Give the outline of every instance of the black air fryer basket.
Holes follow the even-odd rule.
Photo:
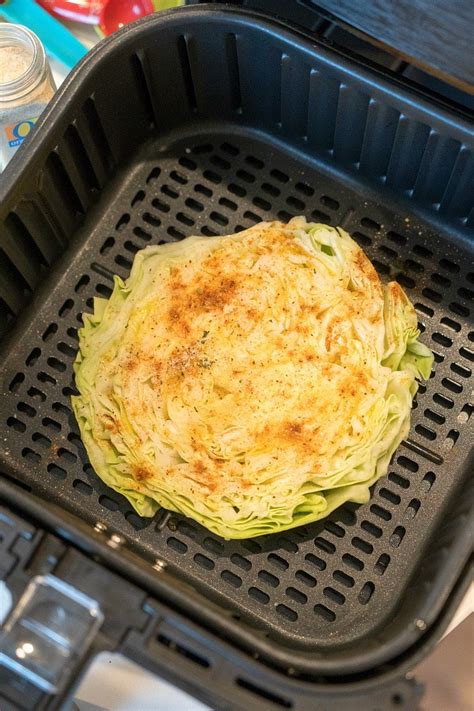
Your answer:
[[[0,180],[0,325],[3,330],[0,378],[1,454],[0,571],[17,602],[29,580],[48,573],[97,600],[105,620],[89,647],[62,676],[54,696],[0,666],[2,708],[60,708],[89,659],[100,649],[118,649],[219,709],[331,709],[416,707],[416,693],[406,674],[439,638],[466,586],[470,538],[469,522],[472,427],[471,371],[474,354],[472,318],[474,291],[474,136],[468,119],[283,23],[246,10],[201,6],[146,18],[94,48],[66,82]],[[113,274],[127,277],[135,253],[146,245],[179,240],[190,234],[214,235],[238,231],[266,218],[286,220],[297,215],[346,228],[368,254],[383,280],[397,279],[416,306],[424,341],[436,352],[432,379],[419,389],[409,438],[401,444],[385,477],[377,483],[366,506],[345,505],[321,522],[278,535],[243,541],[224,541],[184,517],[161,510],[153,519],[138,518],[126,500],[103,484],[89,465],[70,406],[78,328],[95,295],[110,296]]]

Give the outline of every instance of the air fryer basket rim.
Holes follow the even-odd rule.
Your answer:
[[[0,206],[7,201],[16,181],[27,163],[31,162],[34,152],[40,148],[57,127],[55,123],[60,120],[61,106],[64,102],[72,99],[71,95],[86,81],[89,74],[94,72],[95,66],[104,56],[117,50],[127,40],[133,41],[134,35],[143,33],[147,28],[177,22],[181,24],[186,20],[199,21],[207,15],[213,20],[231,18],[245,27],[251,17],[252,25],[266,31],[278,33],[282,38],[306,46],[308,53],[317,49],[318,54],[337,67],[346,69],[350,72],[356,68],[358,76],[363,77],[376,88],[379,81],[391,97],[408,105],[412,104],[436,119],[440,118],[449,122],[456,131],[460,129],[467,139],[472,138],[473,123],[468,116],[461,115],[442,101],[435,101],[418,87],[408,86],[401,79],[372,64],[367,60],[345,55],[340,48],[334,47],[325,38],[315,36],[300,27],[294,27],[282,19],[274,16],[270,17],[261,11],[247,8],[243,10],[232,5],[216,5],[210,4],[191,5],[163,11],[146,16],[127,25],[102,40],[91,48],[69,73],[36,123],[42,129],[32,133],[16,152],[8,165],[8,169],[0,173]],[[187,26],[183,26],[181,31],[186,32]],[[23,159],[24,152],[28,153]]]
[[[66,124],[67,113],[74,101],[74,95],[87,80],[97,73],[97,66],[107,54],[117,50],[126,39],[131,43],[135,36],[140,37],[149,27],[164,28],[178,22],[178,13],[165,13],[163,16],[144,20],[113,37],[91,53],[91,57],[83,61],[41,121],[42,132],[38,131],[32,136],[32,140],[20,151],[0,184],[0,191],[4,188],[6,212],[10,210],[18,198],[15,194],[15,187],[33,160],[44,150],[47,143],[54,145],[55,137]],[[240,23],[241,30],[249,21],[249,13],[241,13],[234,9],[218,9],[201,7],[197,9],[186,9],[186,13],[197,22],[203,17],[207,20]],[[253,28],[260,27],[267,32],[279,33],[279,38],[300,45],[307,41],[301,38],[296,42],[293,33],[279,24],[259,16],[257,21],[254,17]],[[420,635],[420,630],[415,626],[409,630],[400,630],[401,635],[394,646],[386,645],[385,656],[390,656],[399,645],[405,648],[413,643]],[[294,667],[296,655],[285,652],[279,655],[277,650],[270,644],[259,639],[254,639],[255,647],[261,646],[264,654],[272,656],[276,659],[280,656],[282,664],[287,664],[290,657]],[[341,664],[326,664],[322,661],[307,660],[302,656],[301,667],[324,669],[325,673],[338,673]],[[374,650],[364,660],[361,656],[352,664],[353,669],[369,668],[380,661],[379,650]],[[388,95],[397,94],[400,99],[406,100],[405,93],[389,84]],[[446,121],[453,120],[444,110],[436,110],[436,116]],[[421,98],[417,110],[428,110],[432,117],[434,113],[431,105],[424,106]],[[242,631],[234,621],[226,621],[228,628],[233,627],[238,637]],[[461,134],[469,128],[460,119],[457,124],[457,129]],[[305,50],[307,54],[317,54],[317,50],[307,44]],[[331,54],[330,50],[320,47],[320,51],[327,59]],[[16,348],[16,342],[12,337],[9,347],[10,353]],[[448,595],[450,589],[446,588],[440,593],[440,600]],[[336,64],[347,66],[346,60],[338,58]],[[28,324],[24,319],[14,333]],[[359,74],[367,78],[368,74],[367,70],[361,69]],[[385,81],[379,80],[382,89],[387,88]],[[6,184],[7,178],[13,182],[9,190]],[[464,540],[459,539],[458,543],[464,551]],[[37,306],[38,314],[43,309],[38,302]],[[61,106],[60,102],[67,100],[67,106]],[[461,566],[458,558],[458,572]],[[346,669],[352,668],[350,662]],[[30,314],[30,320],[35,308]]]

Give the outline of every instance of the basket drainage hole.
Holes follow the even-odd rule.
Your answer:
[[[370,506],[370,508],[371,513],[372,513],[380,518],[385,521],[389,521],[392,517],[392,514],[386,509],[376,504],[374,504]]]
[[[145,197],[145,193],[143,190],[139,190],[135,195],[131,202],[131,206],[133,207],[134,206],[138,203],[142,202]]]
[[[332,554],[336,553],[336,546],[332,543],[321,536],[318,536],[314,541],[314,545],[321,550],[327,553]]]
[[[464,358],[470,361],[470,362],[474,362],[474,351],[470,349],[465,347],[461,347],[459,350],[459,354]]]
[[[215,566],[214,561],[213,561],[209,558],[199,553],[195,555],[193,559],[195,563],[196,563],[201,567],[207,570],[212,570]]]
[[[345,530],[341,526],[330,520],[326,522],[325,529],[334,535],[339,538],[343,538],[345,535]]]
[[[415,309],[418,311],[431,318],[434,314],[434,310],[424,304],[420,303],[415,303]]]
[[[158,178],[162,170],[158,167],[154,167],[151,171],[146,179],[146,183],[149,183],[153,181],[157,178]]]
[[[36,416],[37,410],[26,403],[20,402],[17,406],[18,411],[19,411],[27,415],[27,416],[32,418],[32,417]]]
[[[383,533],[382,529],[371,522],[364,519],[361,524],[361,528],[374,537],[378,538],[382,537]]]
[[[425,492],[428,492],[432,487],[436,479],[436,475],[432,472],[428,471],[423,478],[422,483],[422,487]]]
[[[269,585],[275,589],[280,583],[279,578],[265,570],[261,570],[258,574],[259,579],[263,582]]]
[[[270,175],[279,181],[279,182],[286,183],[289,181],[289,176],[281,171],[277,169],[273,169],[270,174],[272,174]]]
[[[38,432],[34,432],[32,436],[32,440],[40,446],[44,448],[46,448],[50,447],[52,443],[50,439],[42,434]]]
[[[269,602],[270,598],[269,595],[264,592],[258,588],[254,587],[250,587],[248,591],[249,596],[254,599],[258,602],[265,605]]]
[[[315,578],[304,571],[302,570],[298,570],[295,574],[295,578],[302,583],[309,587],[315,587],[317,582]]]
[[[240,588],[242,585],[242,579],[237,575],[228,570],[223,570],[221,573],[221,578],[230,585],[235,588]]]
[[[385,554],[381,554],[374,566],[374,571],[379,575],[383,575],[385,572],[391,560],[389,555],[384,553]]]
[[[319,557],[311,553],[309,553],[305,555],[305,560],[312,564],[313,565],[318,569],[322,571],[326,568],[326,562]]]
[[[362,226],[375,231],[379,231],[381,228],[380,224],[369,218],[365,217],[361,219],[361,224]]]
[[[221,145],[222,150],[230,155],[235,156],[239,154],[239,149],[231,144],[230,144],[226,142]]]
[[[67,315],[71,311],[74,306],[74,301],[71,299],[67,299],[60,308],[58,313],[60,317],[63,317]]]
[[[187,648],[173,641],[168,637],[160,633],[157,637],[157,641],[164,646],[174,651],[189,660],[204,668],[210,668],[210,662],[206,658]]]
[[[105,495],[101,495],[98,500],[100,505],[107,509],[111,511],[117,511],[119,508],[119,504],[113,499],[108,496]]]
[[[208,549],[212,554],[220,555],[224,550],[224,545],[219,541],[215,539],[210,537],[206,537],[203,542],[204,547]]]
[[[455,430],[450,430],[447,435],[444,443],[444,447],[447,449],[452,449],[456,443],[459,437],[459,432]]]
[[[161,189],[161,192],[169,197],[173,199],[177,199],[179,197],[179,193],[178,193],[169,186],[167,185],[163,185]]]
[[[51,474],[56,478],[60,480],[64,480],[66,478],[67,474],[65,470],[61,467],[55,464],[49,464],[47,467],[47,471]]]
[[[242,678],[238,678],[235,680],[236,685],[274,704],[284,708],[292,708],[294,703],[281,697],[272,692],[262,688],[249,681]]]
[[[281,191],[275,186],[271,184],[267,183],[263,183],[261,187],[263,191],[267,193],[273,197],[277,197],[279,196]]]
[[[188,179],[183,175],[177,171],[172,171],[170,174],[170,178],[176,182],[182,185],[184,185],[188,183]]]
[[[355,570],[360,571],[364,568],[364,563],[359,559],[351,554],[346,553],[342,557],[343,562],[349,567]]]
[[[358,598],[359,602],[363,605],[367,604],[371,598],[375,589],[374,583],[370,582],[366,582],[361,589],[359,593]]]
[[[421,504],[420,500],[419,499],[414,498],[410,502],[407,507],[405,513],[406,518],[411,519],[415,518],[420,508]]]
[[[120,217],[115,226],[115,230],[118,231],[123,227],[129,223],[130,219],[130,216],[127,212]]]
[[[301,604],[306,604],[308,600],[307,595],[297,589],[289,586],[286,590],[286,595],[295,601]]]
[[[100,254],[105,255],[111,250],[115,243],[115,241],[113,237],[108,237],[104,242],[101,248],[100,249]],[[60,311],[60,316],[63,315]]]
[[[392,696],[392,701],[393,705],[398,706],[402,705],[404,702],[404,697],[400,694],[397,693]]]
[[[409,471],[414,473],[418,471],[419,467],[417,463],[410,459],[404,456],[401,456],[397,458],[397,463],[401,465],[401,466]]]
[[[338,582],[346,587],[350,588],[354,586],[355,582],[353,577],[339,570],[335,570],[333,573],[333,578]]]
[[[451,371],[462,377],[467,379],[471,377],[472,373],[471,369],[464,366],[455,362],[451,363],[450,367]]]
[[[7,420],[7,426],[12,429],[20,433],[24,433],[26,430],[26,425],[21,421],[15,417],[9,417]]]
[[[373,545],[361,538],[356,536],[352,538],[351,544],[356,548],[360,550],[365,553],[369,554],[373,552]]]
[[[442,294],[433,290],[430,288],[424,288],[422,291],[422,295],[424,296],[435,303],[440,303],[442,300]]]
[[[332,210],[336,210],[339,209],[339,202],[336,200],[326,195],[322,195],[320,198],[320,202],[325,206]]]
[[[336,618],[336,614],[331,610],[325,606],[321,604],[317,604],[314,608],[314,612],[320,617],[329,622],[333,622]]]
[[[193,153],[198,155],[200,154],[209,153],[213,151],[213,145],[211,144],[200,144],[202,145],[197,145],[195,146],[191,149]]]
[[[228,170],[231,166],[231,164],[220,156],[216,155],[210,157],[210,162],[217,167],[223,170]]]
[[[331,587],[326,587],[323,591],[324,595],[333,602],[339,605],[343,605],[345,601],[345,596],[341,593]]]
[[[241,555],[236,553],[237,554],[232,554],[231,558],[231,562],[235,565],[242,569],[246,571],[250,570],[252,564],[251,563],[248,559]]]
[[[253,198],[252,202],[256,207],[265,211],[269,211],[272,207],[271,203],[266,200],[262,198],[257,196],[258,197]]]
[[[288,569],[289,565],[287,561],[283,558],[276,554],[272,553],[268,555],[268,561],[274,565],[276,567],[282,570],[284,570]]]
[[[445,258],[442,258],[439,263],[441,267],[452,273],[456,273],[460,271],[460,269],[459,265]]]
[[[41,354],[41,350],[38,348],[34,348],[28,356],[26,360],[26,364],[27,366],[31,366],[35,364],[38,360]]]
[[[82,293],[89,283],[91,278],[87,275],[83,275],[76,284],[75,289],[74,289],[76,293]],[[56,324],[51,324],[51,325],[47,330],[45,333],[49,333],[48,332],[50,328]],[[57,330],[57,325],[56,328],[51,332],[53,333]],[[43,340],[46,340],[44,336],[43,335]]]
[[[390,544],[395,548],[399,547],[404,537],[406,532],[405,528],[401,526],[397,526],[392,534],[390,538]]]
[[[169,537],[167,540],[167,545],[171,548],[177,552],[181,554],[185,554],[187,552],[188,548],[188,547],[185,543],[178,539],[174,537]]]
[[[469,309],[466,307],[456,302],[451,302],[449,305],[449,309],[454,313],[459,316],[468,317],[469,315]]]
[[[399,495],[394,493],[390,490],[384,487],[382,488],[381,488],[379,493],[381,497],[396,505],[400,504],[401,499]]]
[[[295,196],[289,196],[286,201],[289,206],[293,208],[297,211],[299,211],[303,212],[306,208],[306,206],[304,202],[299,199],[294,197]]]
[[[51,383],[51,385],[57,385],[57,380],[53,376],[48,373],[45,373],[44,370],[40,370],[40,371],[36,377],[37,377],[41,384],[42,383]],[[75,392],[71,392],[71,395],[77,395],[77,393]]]
[[[192,539],[195,539],[197,535],[197,532],[195,528],[189,521],[185,520],[181,520],[177,522],[176,529],[184,535]]]
[[[288,538],[284,537],[281,537],[277,539],[277,543],[279,547],[284,549],[285,550],[290,553],[297,553],[298,551],[298,546],[293,541]]]
[[[25,379],[25,375],[22,373],[17,373],[13,378],[9,385],[9,391],[12,392],[17,392],[21,384]]]
[[[245,219],[250,221],[256,224],[257,223],[261,221],[261,217],[255,213],[249,210],[248,210],[244,212],[243,216]]]
[[[264,162],[259,159],[253,156],[250,155],[245,158],[246,162],[253,167],[257,169],[262,169],[264,166]]]
[[[238,206],[235,202],[228,199],[224,197],[222,197],[218,200],[220,205],[229,209],[232,211],[236,211]]]
[[[325,224],[330,224],[332,221],[332,219],[328,214],[315,209],[311,212],[311,216],[313,220],[313,221]]]
[[[395,472],[390,472],[388,476],[389,480],[398,486],[403,489],[407,489],[410,487],[410,483],[404,476],[400,476],[400,474],[395,474]]]
[[[46,342],[50,340],[57,331],[58,327],[56,323],[51,323],[46,329],[43,334],[42,336],[42,340]]]
[[[441,317],[440,323],[444,325],[454,332],[459,332],[461,329],[461,325],[456,321],[447,317],[443,317],[442,319]]]
[[[470,418],[474,410],[473,406],[469,404],[465,404],[462,409],[457,418],[458,422],[463,424],[469,421]]]
[[[222,180],[221,176],[217,173],[213,171],[209,170],[205,170],[203,173],[203,177],[214,184],[219,184]],[[252,182],[256,179],[245,171],[237,171],[237,175],[241,178],[243,173],[247,176],[250,176]]]
[[[68,344],[62,341],[60,341],[57,345],[57,350],[68,357],[72,358],[75,357],[76,353],[76,349],[73,348]]]
[[[125,514],[126,519],[136,530],[140,530],[146,528],[150,523],[150,518],[145,518],[138,516],[134,511],[130,511]]]
[[[80,492],[82,494],[88,496],[92,494],[93,490],[92,486],[85,482],[79,479],[75,479],[73,482],[73,488]]]
[[[38,453],[33,450],[29,448],[24,448],[21,453],[22,457],[27,460],[32,462],[33,463],[38,463],[41,461],[41,457]]]
[[[295,189],[307,196],[311,197],[314,193],[314,189],[306,183],[299,182],[295,184]]]
[[[293,622],[298,619],[298,615],[295,611],[283,604],[277,604],[276,609],[277,613],[288,620]]]

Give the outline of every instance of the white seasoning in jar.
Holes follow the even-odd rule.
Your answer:
[[[33,56],[33,52],[27,48],[12,45],[0,47],[0,83],[7,83],[17,79],[27,72],[32,62]]]
[[[41,43],[35,34],[23,26],[4,23],[0,23],[0,172],[4,168],[18,147],[33,128],[38,117],[54,94],[55,89],[48,63]]]

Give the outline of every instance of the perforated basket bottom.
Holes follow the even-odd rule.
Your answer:
[[[57,284],[52,277],[47,298],[27,324],[4,366],[6,392],[0,406],[4,436],[4,456],[10,470],[36,493],[58,503],[90,523],[102,522],[152,563],[158,557],[196,587],[280,641],[310,649],[341,648],[357,638],[369,640],[393,615],[426,549],[435,542],[436,528],[463,477],[463,460],[469,444],[469,381],[474,356],[473,335],[469,322],[474,294],[474,273],[468,271],[473,257],[444,235],[436,235],[408,215],[345,187],[342,182],[265,142],[263,137],[214,135],[177,142],[161,151],[149,146],[146,158],[139,160],[101,196],[100,206],[89,215],[75,254],[68,261]],[[345,227],[364,248],[383,279],[397,278],[416,305],[424,340],[436,353],[432,380],[419,388],[410,437],[397,451],[388,474],[376,486],[369,504],[359,507],[345,505],[325,521],[280,535],[229,543],[214,536],[190,520],[162,511],[152,520],[139,518],[123,498],[105,486],[96,476],[87,460],[70,407],[72,368],[82,311],[91,310],[93,295],[110,296],[113,273],[127,277],[135,252],[148,244],[178,240],[190,234],[217,235],[241,230],[264,218],[286,220],[301,213],[309,219]]]

